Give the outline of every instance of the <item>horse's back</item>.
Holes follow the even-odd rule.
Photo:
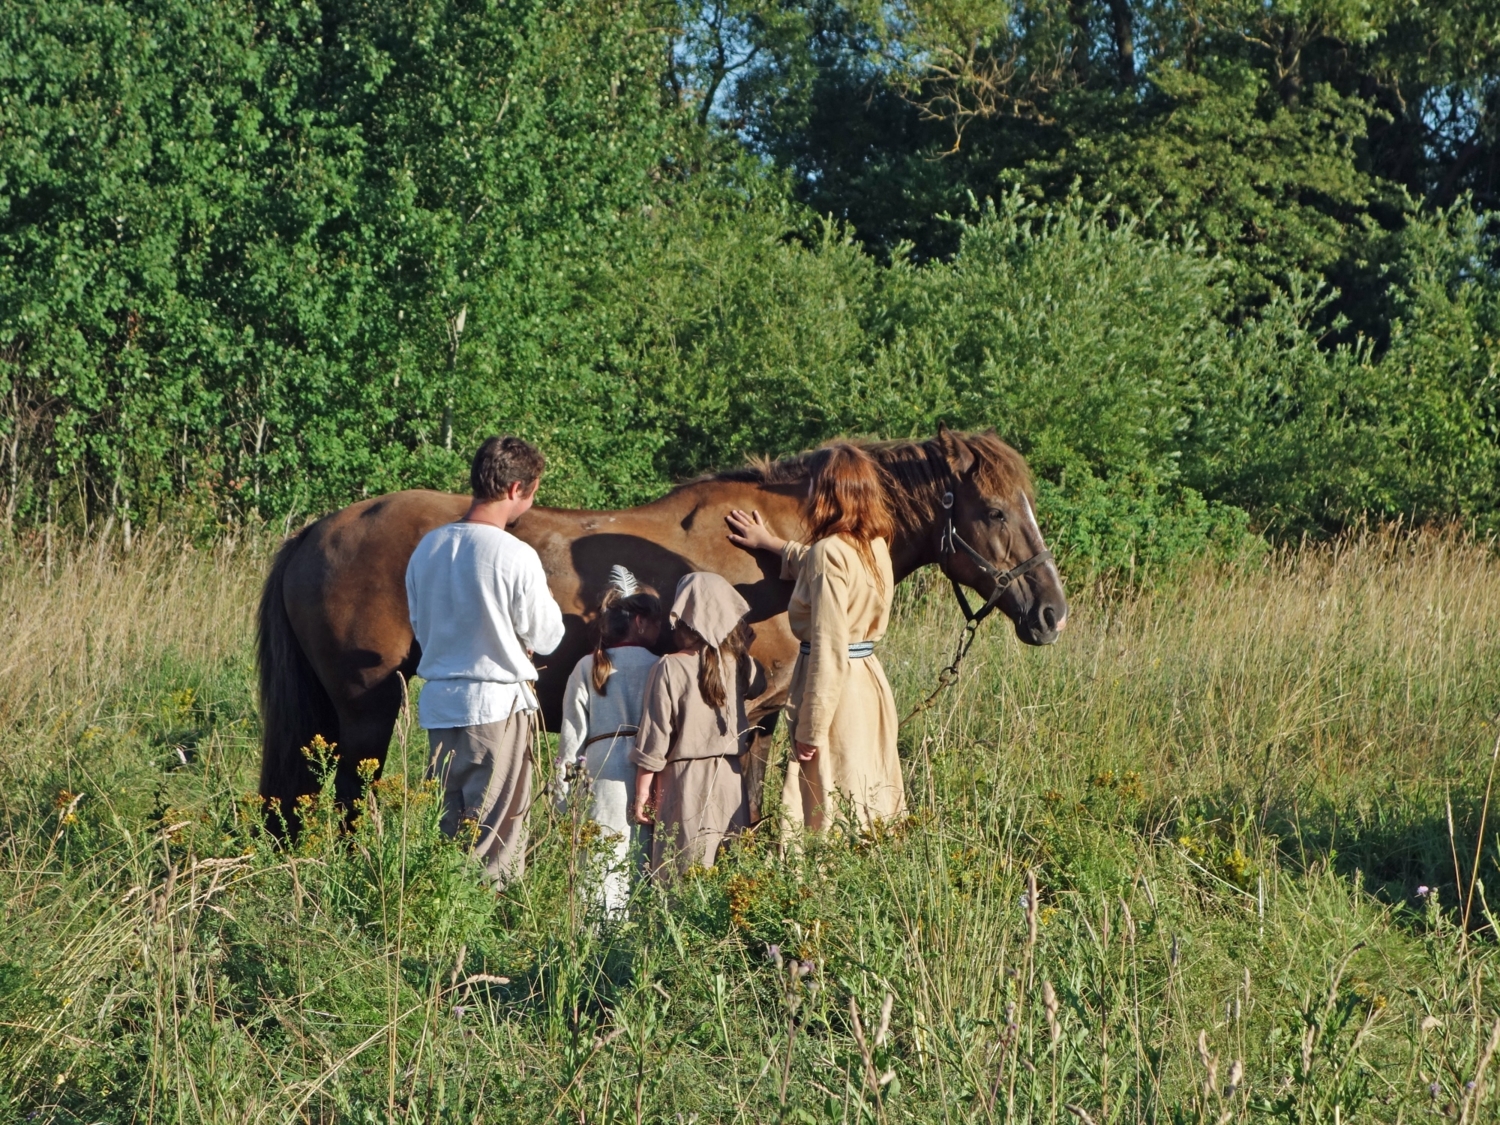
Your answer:
[[[405,568],[417,544],[430,530],[461,517],[469,502],[463,496],[413,489],[366,500],[337,511],[309,527],[284,579],[284,594],[293,627],[335,703],[344,704],[383,681],[406,663],[413,647],[405,590]]]
[[[759,636],[756,650],[777,682],[790,670],[785,650],[791,642],[782,615],[791,589],[780,577],[776,560],[754,556],[727,543],[721,517],[732,506],[758,504],[784,524],[797,517],[797,502],[748,486],[694,485],[637,509],[597,511],[534,508],[513,526],[514,534],[539,552],[553,595],[563,610],[567,633],[557,651],[539,658],[539,693],[550,723],[556,721],[564,682],[574,663],[589,649],[588,625],[607,587],[611,567],[624,564],[669,604],[679,577],[695,569],[721,572],[749,600]],[[345,711],[358,707],[361,697],[388,682],[397,671],[410,677],[417,659],[405,592],[405,568],[418,543],[430,530],[462,517],[470,502],[468,496],[412,489],[365,500],[337,511],[308,527],[283,579],[283,594],[294,632],[336,706]]]

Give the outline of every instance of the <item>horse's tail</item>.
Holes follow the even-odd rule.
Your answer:
[[[317,791],[318,782],[303,751],[320,734],[330,743],[338,741],[338,719],[333,704],[296,637],[285,604],[285,574],[306,535],[306,530],[284,542],[278,552],[264,586],[258,612],[257,652],[262,726],[262,759],[259,791],[267,806],[268,822],[274,831],[297,831],[297,797]]]

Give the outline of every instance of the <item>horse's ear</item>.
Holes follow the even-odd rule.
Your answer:
[[[975,462],[973,453],[964,441],[944,424],[940,423],[936,440],[951,471],[957,476],[962,476],[972,468]]]

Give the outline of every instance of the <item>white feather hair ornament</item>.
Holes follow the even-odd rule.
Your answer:
[[[639,591],[639,584],[634,574],[625,566],[617,564],[612,566],[609,575],[609,584],[623,598],[631,597]]]

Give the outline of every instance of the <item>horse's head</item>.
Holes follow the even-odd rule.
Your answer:
[[[960,435],[943,428],[928,446],[929,461],[939,460],[947,467],[947,481],[939,481],[942,502],[935,528],[939,564],[950,579],[977,592],[987,602],[980,614],[996,607],[1012,620],[1018,639],[1033,646],[1054,643],[1067,623],[1068,604],[1059,572],[1048,551],[1030,501],[1029,473],[1022,457],[992,433]]]

